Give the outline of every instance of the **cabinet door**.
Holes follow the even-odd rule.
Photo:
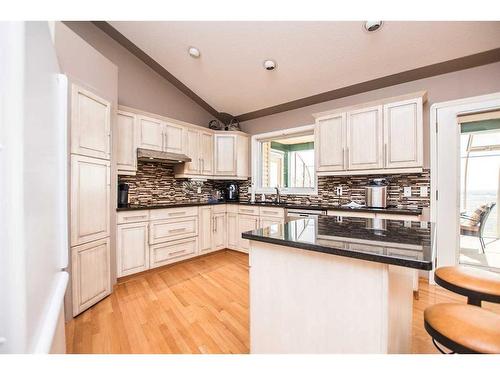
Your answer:
[[[204,175],[213,175],[214,143],[214,138],[213,134],[206,132],[200,132],[200,149],[201,153],[200,157],[201,161],[201,173]]]
[[[184,165],[184,173],[191,174],[200,174],[200,161],[199,138],[199,131],[194,129],[187,128],[185,132],[184,141],[185,139],[185,153],[193,160],[190,162],[186,162]]]
[[[71,246],[78,245],[106,237],[110,235],[109,227],[110,223],[110,163],[109,161],[76,155],[71,155]]]
[[[189,238],[157,244],[150,247],[150,268],[158,267],[196,256],[198,247],[198,238],[196,237]]]
[[[317,171],[337,171],[345,169],[346,126],[346,113],[342,113],[329,118],[318,120],[315,127],[315,143],[317,159]]]
[[[147,270],[149,266],[148,227],[148,222],[140,222],[138,223],[122,224],[117,226],[117,271],[118,277],[124,276]]]
[[[227,244],[228,248],[233,249],[237,249],[238,247],[238,213],[228,212],[227,215]]]
[[[249,240],[241,238],[241,233],[253,230],[258,229],[259,223],[259,217],[255,216],[245,215],[239,215],[238,222],[238,240],[239,248],[247,252],[248,252],[249,248]]]
[[[139,132],[139,138],[138,147],[151,150],[162,151],[163,149],[163,124],[160,120],[143,116],[138,116]]]
[[[164,151],[168,152],[177,153],[184,153],[183,145],[184,131],[184,127],[180,125],[169,123],[165,123],[164,130]]]
[[[82,245],[71,248],[72,266],[72,287],[73,309],[73,316],[76,316],[102,299],[111,293],[110,266],[110,250],[109,237]]]
[[[259,227],[262,228],[266,228],[276,224],[282,224],[284,223],[284,219],[280,218],[268,217],[260,217],[260,222]]]
[[[235,176],[237,171],[236,170],[236,136],[232,135],[222,135],[216,134],[215,139],[215,175]]]
[[[105,159],[110,160],[110,103],[94,94],[73,84],[72,91],[71,120],[71,153],[81,155]]]
[[[136,171],[137,167],[137,159],[136,150],[137,146],[136,141],[136,118],[135,114],[122,111],[118,111],[116,131],[117,129],[117,155],[116,157],[118,174],[122,174],[119,172],[126,172],[123,174],[129,174]]]
[[[212,236],[214,227],[212,220],[212,208],[208,206],[201,206],[199,209],[199,226],[200,224],[199,233],[199,245],[200,253],[204,253],[212,251]]]
[[[382,113],[382,106],[376,106],[353,111],[347,113],[347,147],[346,152],[347,166],[349,170],[356,170],[379,169],[383,167],[382,146],[383,142]]]
[[[213,227],[214,225],[212,240],[212,250],[220,250],[226,247],[226,213],[213,214]]]
[[[384,148],[385,168],[423,167],[423,139],[422,98],[413,99],[384,105]]]

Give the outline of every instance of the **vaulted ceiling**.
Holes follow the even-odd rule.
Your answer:
[[[380,30],[373,33],[365,32],[362,21],[326,22],[172,22],[168,21],[154,22],[115,21],[110,24],[217,111],[239,115],[382,77],[494,49],[500,48],[500,22],[385,22]],[[263,67],[263,61],[270,58],[277,62],[277,70],[267,72]],[[191,45],[201,50],[201,57],[195,60],[186,52]]]

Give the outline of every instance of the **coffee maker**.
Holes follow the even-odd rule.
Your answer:
[[[227,184],[225,188],[225,197],[226,201],[238,201],[239,199],[239,185],[235,182],[231,182]]]
[[[118,206],[119,208],[128,206],[128,199],[129,185],[125,183],[120,183],[118,186]]]

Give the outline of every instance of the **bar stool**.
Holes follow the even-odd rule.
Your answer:
[[[500,303],[500,275],[492,272],[469,267],[459,266],[453,267],[440,267],[435,272],[435,282],[439,285],[453,292],[467,297],[467,303],[471,305],[480,306],[482,301],[486,301],[496,303]]]

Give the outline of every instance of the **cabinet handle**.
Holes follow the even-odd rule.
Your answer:
[[[187,230],[187,228],[180,228],[176,229],[173,229],[169,230],[169,233],[178,233],[183,232]]]
[[[345,147],[343,147],[342,150],[342,159],[343,169],[346,169],[346,162]]]
[[[387,144],[384,144],[384,166],[387,166],[388,164],[388,151]]]
[[[215,219],[216,218],[212,217],[212,224],[211,222],[212,226],[212,232],[215,232]]]
[[[125,220],[139,219],[143,218],[147,218],[147,215],[141,215],[139,216],[132,216],[122,218]]]
[[[346,169],[349,169],[349,147],[347,147],[346,150]]]
[[[185,212],[174,212],[172,213],[167,214],[170,216],[177,216],[184,215],[187,213]]]
[[[184,250],[174,251],[176,252],[171,252],[169,255],[171,256],[179,254],[186,252],[186,249],[182,249]]]
[[[262,214],[276,215],[280,215],[279,214],[278,212],[270,211],[262,211]]]

